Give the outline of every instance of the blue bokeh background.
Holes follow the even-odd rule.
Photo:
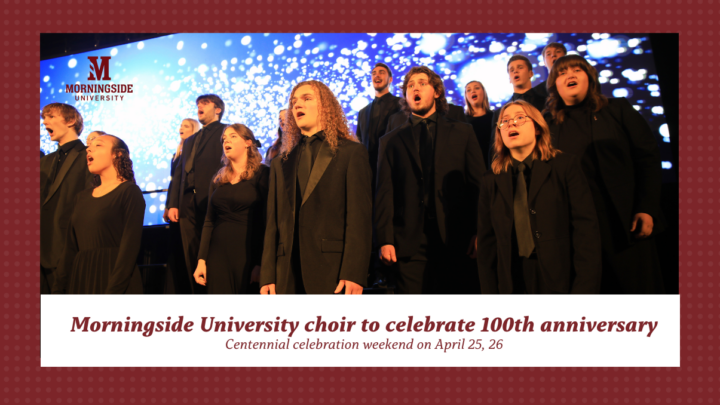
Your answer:
[[[179,124],[184,117],[197,118],[195,100],[199,94],[216,93],[226,102],[225,123],[242,123],[251,128],[266,149],[276,137],[278,111],[287,106],[289,92],[298,81],[313,79],[325,82],[340,100],[354,132],[359,110],[372,100],[373,94],[369,73],[376,62],[383,61],[394,70],[394,94],[399,95],[403,76],[413,65],[428,65],[444,78],[450,103],[463,105],[463,85],[472,80],[480,80],[485,85],[493,108],[501,106],[513,94],[505,67],[509,57],[517,53],[527,56],[534,65],[534,84],[544,81],[548,73],[539,54],[548,42],[561,42],[572,52],[586,57],[600,72],[603,93],[609,97],[626,97],[648,121],[660,144],[666,182],[677,179],[669,145],[671,141],[664,115],[661,93],[648,36],[641,34],[477,34],[177,34],[102,50],[42,61],[40,76],[41,108],[52,101],[73,104],[83,115],[86,127],[80,137],[83,141],[92,130],[102,130],[121,137],[130,147],[138,185],[148,191],[168,188],[170,161],[179,141]],[[110,83],[134,84],[134,93],[125,95],[123,101],[83,101],[65,92],[65,84],[88,84],[89,56],[110,56]],[[146,225],[161,224],[166,193],[147,193]],[[40,122],[40,149],[47,153],[57,149]]]

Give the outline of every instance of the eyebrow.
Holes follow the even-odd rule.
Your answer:
[[[309,95],[313,95],[313,93],[311,92],[307,92],[305,93],[304,93],[298,96],[299,95],[295,95],[292,99],[293,101],[300,97],[303,97]]]

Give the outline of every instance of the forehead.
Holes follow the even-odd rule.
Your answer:
[[[560,52],[564,53],[563,49],[559,47],[553,46],[549,47],[545,50],[545,53],[554,52]]]
[[[380,66],[377,66],[373,68],[372,72],[375,73],[379,73],[383,72],[388,73],[386,69],[384,67]]]
[[[42,116],[44,117],[47,115],[60,115],[60,109],[57,107],[46,107],[42,112]]]
[[[427,74],[425,73],[416,73],[409,77],[408,83],[409,82],[418,81],[429,81],[429,78]]]
[[[481,86],[479,82],[471,82],[466,85],[466,88],[477,87],[475,88],[480,88]]]
[[[518,105],[510,105],[505,109],[503,113],[503,117],[506,116],[514,116],[518,114],[526,114],[525,110],[520,106]]]
[[[308,84],[306,84],[301,86],[296,89],[293,95],[293,98],[295,98],[307,95],[315,95],[315,91],[313,87]]]
[[[510,69],[519,67],[524,66],[528,66],[528,65],[525,60],[520,59],[519,59],[512,61],[508,66],[508,70]]]
[[[210,100],[206,99],[201,99],[203,100],[199,100],[197,103],[198,107],[200,105],[206,105],[210,104],[215,105]]]
[[[225,130],[224,135],[238,135],[238,133],[231,127],[229,127]]]

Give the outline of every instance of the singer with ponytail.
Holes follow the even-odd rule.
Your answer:
[[[262,164],[262,157],[258,149],[260,143],[249,128],[241,124],[232,124],[227,127],[222,136],[223,155],[222,160],[223,165],[214,177],[210,186],[208,208],[202,232],[197,268],[194,274],[195,281],[199,284],[207,287],[210,294],[244,294],[259,293],[259,278],[265,230],[266,209],[269,181],[269,167]]]

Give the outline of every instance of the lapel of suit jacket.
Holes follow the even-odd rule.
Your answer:
[[[298,144],[289,152],[287,160],[284,160],[281,154],[278,154],[277,158],[281,159],[282,172],[284,177],[285,191],[290,202],[290,206],[294,211],[295,207],[296,184],[297,182],[297,159],[301,143],[299,141]]]
[[[211,130],[205,130],[208,128],[202,128],[203,135],[198,146],[198,150],[196,152],[196,157],[209,142],[210,138],[217,135],[218,130],[215,127]],[[219,124],[217,127],[222,135],[224,131],[225,125]]]
[[[372,108],[377,107],[373,105],[374,99],[368,106],[366,113],[366,126],[365,124],[366,131],[366,135],[368,139],[368,145],[370,145],[371,135],[372,134],[374,134],[373,129],[373,127],[371,127],[372,119]]]
[[[511,168],[509,170],[501,173],[495,176],[495,180],[500,193],[506,201],[510,209],[506,212],[510,218],[513,218],[514,212],[513,208],[514,206],[513,190]]]
[[[528,203],[531,204],[534,200],[542,185],[546,179],[549,175],[551,170],[551,166],[548,162],[537,159],[533,162],[532,170],[532,174],[530,186],[528,196]]]
[[[328,143],[325,140],[321,145],[311,171],[302,201],[301,205],[305,205],[304,204],[312,193],[325,172],[333,157],[333,153]]]
[[[402,140],[407,148],[410,155],[420,173],[423,172],[418,150],[414,139],[412,127],[408,121],[401,127],[399,135]]]
[[[75,161],[78,157],[80,153],[80,149],[84,149],[84,145],[78,143],[78,146],[74,147],[68,154],[65,161],[62,166],[62,167],[58,173],[54,182],[51,186],[51,188],[43,203],[43,205],[49,201],[57,190]]]

